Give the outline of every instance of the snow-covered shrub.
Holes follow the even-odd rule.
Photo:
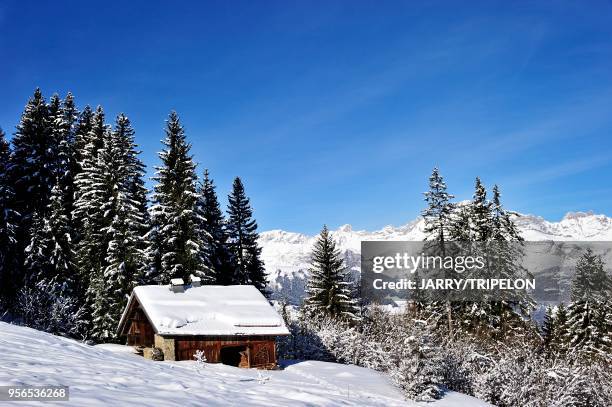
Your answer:
[[[265,384],[272,378],[268,375],[263,374],[261,371],[258,371],[258,375],[257,380],[259,384]]]
[[[541,353],[528,348],[513,348],[499,354],[491,369],[475,376],[473,395],[501,407],[508,406],[584,407],[591,406],[612,406],[612,397],[609,384],[612,379],[609,366],[599,361],[574,360],[566,355],[553,355]]]
[[[79,308],[75,299],[66,293],[64,285],[59,283],[54,280],[42,280],[31,286],[25,286],[18,292],[17,299],[17,311],[24,325],[38,330],[42,330],[54,334],[75,337],[80,337],[84,328],[83,312],[82,308]]]
[[[439,398],[448,389],[472,395],[502,407],[507,406],[559,407],[564,406],[612,406],[611,372],[608,359],[584,359],[581,353],[550,353],[538,345],[538,339],[528,332],[501,340],[483,338],[458,331],[451,337],[436,330],[436,320],[425,313],[393,314],[371,307],[357,326],[328,319],[316,319],[302,318],[289,324],[293,335],[279,343],[279,356],[287,358],[325,360],[354,364],[387,373],[409,398],[423,400]]]
[[[206,361],[207,361],[205,354],[203,350],[196,350],[194,357],[196,364],[196,371],[201,374],[202,369],[204,369]]]
[[[443,382],[448,389],[467,394],[473,394],[473,381],[478,369],[478,365],[489,363],[490,359],[478,353],[472,343],[465,341],[447,341],[442,344],[443,369]]]
[[[293,322],[288,325],[291,335],[280,339],[277,344],[278,347],[277,352],[280,358],[287,359],[334,361],[333,357],[323,343],[316,331],[306,324],[302,322]]]
[[[403,389],[409,397],[424,400],[431,400],[440,397],[442,393],[444,368],[442,354],[428,334],[428,327],[426,323],[408,324],[406,319],[381,314],[372,314],[361,326],[354,326],[349,323],[327,318],[302,318],[289,324],[292,335],[279,343],[279,356],[286,358],[328,360],[361,366],[389,373],[399,387]]]
[[[440,398],[443,393],[443,379],[444,371],[443,358],[439,348],[435,345],[427,332],[425,327],[418,328],[415,325],[415,331],[398,344],[398,348],[400,359],[399,365],[391,369],[390,376],[398,386],[403,389],[408,396],[416,400],[429,401]]]

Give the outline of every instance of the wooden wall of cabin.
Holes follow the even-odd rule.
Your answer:
[[[200,350],[204,351],[207,362],[212,363],[222,363],[222,349],[227,348],[231,348],[238,351],[243,350],[244,355],[240,360],[239,367],[273,368],[276,364],[275,337],[249,337],[237,339],[236,337],[176,337],[176,348],[177,360],[194,360],[195,351]]]
[[[139,307],[133,311],[133,312],[127,337],[127,344],[131,346],[135,346],[152,347],[154,343],[154,331],[143,311]]]

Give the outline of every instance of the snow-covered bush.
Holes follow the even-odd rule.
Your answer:
[[[204,369],[206,361],[207,361],[204,350],[196,350],[194,357],[196,364],[196,370],[200,375],[202,370],[203,369]]]
[[[26,286],[19,291],[17,297],[17,311],[24,325],[38,330],[42,330],[54,334],[76,337],[80,337],[84,328],[83,311],[77,305],[76,300],[66,293],[64,285],[59,283],[54,280],[42,280],[31,286]]]
[[[425,313],[390,314],[373,306],[357,326],[329,319],[311,319],[304,317],[289,323],[292,335],[279,343],[279,356],[286,358],[324,360],[358,365],[387,373],[410,399],[431,400],[440,397],[448,389],[472,395],[499,406],[577,406],[612,406],[611,388],[612,376],[608,359],[584,359],[581,353],[552,353],[539,346],[537,338],[525,333],[502,341],[456,332],[453,338],[436,330],[436,318],[427,318]]]
[[[420,323],[420,327],[412,326],[406,327],[406,320],[381,314],[377,314],[367,319],[360,327],[344,322],[327,318],[303,318],[290,324],[292,335],[279,343],[279,356],[286,358],[328,360],[365,367],[388,373],[410,398],[425,400],[430,400],[441,397],[443,390],[443,373],[442,355],[431,339],[426,333],[428,329],[426,324]],[[388,326],[387,333],[378,327]],[[410,331],[412,336],[406,336]]]
[[[444,372],[443,359],[437,347],[431,343],[429,337],[421,332],[416,332],[415,334],[408,336],[398,348],[400,352],[400,361],[398,366],[392,368],[390,372],[391,377],[398,386],[403,389],[408,396],[416,400],[427,401],[438,399],[443,395],[443,376]]]
[[[527,348],[513,348],[499,354],[491,367],[482,373],[475,375],[473,395],[499,406],[570,406],[574,407],[601,406],[612,406],[612,396],[609,384],[612,380],[609,366],[601,361],[589,361],[574,359],[565,355],[554,355],[546,354]]]

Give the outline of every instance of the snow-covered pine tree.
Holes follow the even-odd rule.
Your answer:
[[[86,146],[89,139],[89,134],[93,128],[94,112],[88,104],[79,115],[74,126],[74,154],[72,163],[74,166],[73,171],[75,176],[82,171],[82,164],[85,157]]]
[[[521,266],[521,260],[523,256],[523,239],[511,216],[513,213],[506,210],[501,202],[501,194],[499,188],[496,184],[493,188],[493,198],[491,202],[487,202],[481,194],[480,205],[475,206],[488,207],[489,215],[482,214],[482,231],[478,234],[483,237],[486,235],[487,264],[491,272],[490,277],[510,279],[517,278],[531,278],[530,272]],[[528,316],[535,304],[527,291],[502,291],[495,294],[493,299],[488,304],[490,308],[486,310],[487,326],[490,332],[496,336],[502,338],[512,333],[514,337],[523,335],[525,328],[524,317]],[[479,180],[477,179],[477,190],[484,190],[484,187],[478,188]]]
[[[111,130],[105,122],[105,116],[102,108],[98,107],[92,119],[92,124],[88,133],[82,137],[85,145],[80,153],[80,170],[75,177],[75,199],[72,219],[78,240],[75,245],[75,262],[77,266],[79,277],[79,285],[78,294],[80,301],[86,305],[85,313],[87,321],[91,321],[92,308],[97,291],[92,289],[93,281],[101,281],[108,242],[103,229],[109,225],[108,216],[104,211],[111,199],[112,192],[105,178],[105,163],[99,159],[100,151],[104,146],[105,140],[111,140]]]
[[[5,134],[0,127],[0,313],[12,306],[15,289],[15,282],[13,277],[17,267],[15,254],[16,250],[16,236],[17,224],[19,217],[12,207],[12,201],[14,197],[14,192],[8,173],[10,153],[10,148],[9,144],[5,139]]]
[[[447,186],[437,167],[435,166],[429,179],[429,190],[424,193],[427,206],[421,214],[425,222],[424,232],[425,234],[426,248],[430,253],[444,257],[447,249],[447,244],[452,238],[452,228],[453,216],[455,209],[455,205],[451,200],[455,197],[447,192]],[[453,316],[452,305],[449,300],[443,304],[436,302],[431,304],[431,310],[435,313],[444,313],[446,316],[446,323],[449,334],[453,333]]]
[[[358,320],[358,311],[356,301],[351,297],[352,291],[348,272],[344,264],[341,254],[328,230],[327,226],[324,225],[322,230],[314,245],[311,260],[310,276],[307,284],[304,305],[304,309],[307,315],[335,318],[347,320]]]
[[[257,222],[253,218],[253,213],[249,199],[246,195],[241,178],[237,177],[234,179],[232,191],[228,198],[229,203],[228,210],[228,215],[227,230],[229,238],[229,245],[236,263],[233,281],[236,284],[250,284],[254,285],[267,296],[266,285],[266,279],[264,265],[260,258],[261,250],[258,244]]]
[[[30,243],[25,249],[26,256],[24,265],[26,280],[22,288],[18,293],[18,299],[15,310],[27,326],[45,330],[49,332],[76,335],[81,325],[82,312],[74,292],[74,286],[75,280],[71,249],[68,217],[63,206],[61,188],[57,185],[53,187],[48,210],[43,213],[35,212],[30,232]]]
[[[49,108],[40,90],[36,89],[33,95],[28,101],[23,112],[12,141],[13,145],[8,172],[8,177],[14,192],[11,207],[20,214],[16,233],[17,245],[14,253],[17,269],[12,277],[15,293],[19,289],[24,280],[23,272],[24,254],[24,249],[30,242],[29,233],[35,213],[45,213],[48,204],[51,189],[55,183],[53,170],[54,160],[51,153],[55,150],[50,135]]]
[[[518,214],[514,212],[509,211],[504,208],[501,202],[501,194],[498,185],[494,185],[493,190],[493,197],[490,208],[491,212],[491,240],[501,240],[519,242],[525,241],[521,235],[520,231],[511,217]]]
[[[203,181],[199,189],[197,207],[202,219],[201,227],[203,234],[202,239],[206,242],[205,262],[208,267],[214,271],[215,284],[226,285],[232,284],[235,268],[231,253],[228,246],[228,235],[226,229],[226,222],[215,191],[215,186],[213,181],[210,177],[207,169],[205,169]]]
[[[75,284],[74,268],[72,262],[72,251],[69,229],[69,223],[63,204],[61,191],[58,185],[53,187],[48,209],[43,213],[36,212],[30,233],[30,243],[25,250],[26,257],[24,264],[26,279],[26,285],[33,285],[44,280],[49,281],[53,280],[60,284],[64,293],[71,294]]]
[[[603,260],[600,255],[595,254],[589,246],[585,252],[578,260],[576,264],[576,272],[572,283],[571,296],[572,302],[587,300],[600,302],[606,300],[610,292],[610,279],[605,272]]]
[[[68,93],[62,103],[60,108],[56,114],[50,114],[52,139],[57,143],[58,155],[58,162],[56,179],[62,195],[63,205],[66,211],[66,215],[70,218],[74,205],[74,180],[77,166],[75,146],[75,125],[78,115],[78,111],[75,105],[73,95]]]
[[[474,241],[472,221],[470,203],[466,204],[459,204],[454,211],[449,232],[449,236],[451,240],[461,242],[469,242]]]
[[[127,194],[130,198],[132,210],[133,222],[130,228],[133,234],[138,237],[135,247],[136,252],[139,257],[139,266],[135,269],[135,273],[132,277],[131,286],[148,283],[147,276],[150,270],[147,257],[148,243],[146,236],[150,229],[150,220],[148,208],[148,191],[145,185],[144,176],[146,171],[144,163],[140,160],[139,156],[141,153],[135,143],[134,132],[129,121],[126,116],[122,114],[117,120],[115,133],[118,134],[124,133],[125,135],[119,138],[123,147],[122,151],[126,158]]]
[[[139,198],[144,193],[140,189],[144,172],[144,166],[137,156],[134,140],[134,132],[126,115],[120,114],[116,120],[115,128],[109,138],[105,139],[104,147],[99,152],[99,165],[103,170],[103,180],[104,196],[110,195],[110,200],[103,205],[104,218],[103,238],[107,243],[102,275],[95,278],[93,285],[102,287],[101,291],[95,291],[93,303],[93,337],[106,340],[115,338],[114,332],[129,295],[135,283],[139,282],[142,278],[146,264],[145,258],[144,235],[146,228],[143,209]]]
[[[156,167],[155,185],[153,199],[154,203],[150,210],[152,227],[148,237],[150,242],[149,255],[153,265],[152,278],[160,284],[168,283],[171,278],[182,278],[187,282],[191,274],[201,277],[205,281],[209,280],[210,271],[206,268],[201,254],[204,250],[198,227],[201,221],[196,210],[197,198],[195,164],[190,154],[191,145],[187,142],[185,132],[175,111],[170,113],[165,131],[166,137],[163,143],[166,147],[159,155],[163,165]]]
[[[572,282],[571,301],[568,307],[567,340],[568,350],[590,357],[606,355],[610,348],[608,326],[606,322],[609,309],[609,300],[611,293],[610,277],[606,274],[601,256],[595,254],[590,247],[585,252],[578,260],[576,266],[576,272]]]
[[[566,349],[566,345],[568,324],[568,318],[567,309],[564,303],[560,303],[557,307],[555,315],[554,324],[554,334],[552,340],[552,347],[558,351],[562,351]]]
[[[438,169],[434,168],[429,179],[429,191],[424,193],[427,204],[427,208],[422,211],[422,216],[425,222],[424,234],[426,235],[425,240],[435,242],[443,253],[445,243],[450,240],[450,231],[453,212],[455,208],[455,204],[450,201],[455,197],[448,193],[446,184]]]
[[[20,228],[22,232],[21,236],[26,238],[34,213],[44,213],[47,207],[52,188],[55,184],[54,164],[55,158],[51,154],[56,150],[50,135],[49,108],[40,90],[36,89],[33,96],[29,100],[23,112],[12,141],[13,147],[9,169],[10,179],[14,188],[14,208],[21,216]],[[28,244],[25,240],[20,239],[24,247]]]
[[[77,245],[81,238],[80,234],[82,231],[83,219],[79,217],[77,211],[75,211],[75,203],[79,196],[77,184],[77,175],[83,171],[83,165],[87,159],[92,159],[88,155],[86,147],[89,139],[89,133],[92,131],[94,114],[90,106],[86,106],[78,116],[74,129],[74,141],[72,150],[72,158],[70,162],[70,172],[71,172],[73,195],[71,201],[71,211],[70,216],[73,244]]]
[[[555,337],[555,313],[552,307],[550,305],[546,307],[545,316],[541,327],[543,344],[548,349],[552,349]]]
[[[98,164],[98,152],[103,147],[105,138],[110,137],[109,127],[105,122],[105,115],[102,107],[98,106],[94,114],[88,105],[81,114],[75,132],[75,146],[76,164],[74,180],[74,207],[71,217],[76,245],[80,245],[88,230],[94,235],[100,232],[99,228],[95,231],[94,227],[101,227],[95,224],[101,221],[92,217],[93,213],[99,216],[100,206],[104,201],[99,192],[99,186],[96,182],[101,181],[101,170]],[[90,236],[90,240],[94,237]]]
[[[398,366],[391,369],[390,374],[392,379],[410,398],[418,401],[431,402],[442,397],[444,390],[442,383],[444,379],[444,361],[440,351],[435,345],[429,327],[421,323],[415,324],[411,327],[410,334],[403,336],[402,343],[395,345],[398,349],[399,357]]]
[[[488,201],[486,189],[482,183],[479,177],[476,177],[475,184],[475,190],[472,201],[470,206],[473,231],[475,241],[482,242],[488,241],[491,236],[491,229],[492,223],[491,214],[492,204]]]

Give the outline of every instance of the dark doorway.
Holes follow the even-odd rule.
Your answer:
[[[234,346],[230,347],[225,347],[221,349],[220,354],[221,363],[232,366],[238,367],[240,365],[242,354],[241,356],[241,352],[246,352],[246,346]]]

